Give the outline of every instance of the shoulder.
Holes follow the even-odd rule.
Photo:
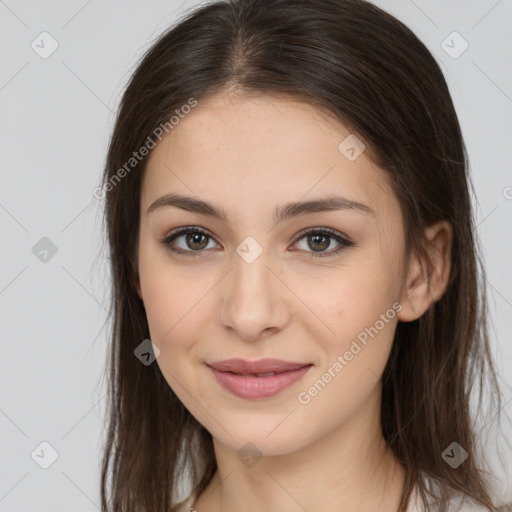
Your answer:
[[[449,512],[489,512],[488,508],[477,503],[468,496],[459,492],[458,494],[451,499],[448,504],[448,508]],[[417,488],[414,488],[412,492],[406,512],[424,512],[425,509],[422,501],[419,495]],[[508,509],[499,509],[504,512]]]
[[[171,510],[173,512],[196,512],[194,508],[193,509],[193,505],[195,501],[195,497],[194,495],[190,495],[187,499],[173,506]]]
[[[449,512],[489,512],[489,509],[469,499],[470,498],[463,499],[453,498],[449,503]],[[426,512],[422,502],[416,497],[416,499],[410,501],[406,512]],[[502,510],[505,512],[506,508]]]

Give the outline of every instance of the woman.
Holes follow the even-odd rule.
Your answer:
[[[228,0],[200,7],[163,35],[144,56],[126,89],[111,140],[104,177],[105,217],[112,263],[113,313],[109,430],[102,472],[102,507],[106,511],[344,510],[348,511],[497,510],[490,483],[484,476],[469,406],[471,383],[488,376],[498,404],[500,398],[488,345],[484,290],[480,280],[464,143],[445,79],[431,54],[408,28],[372,4],[358,0]]]

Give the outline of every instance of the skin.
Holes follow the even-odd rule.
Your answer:
[[[161,350],[157,362],[169,385],[196,419],[212,434],[219,471],[193,506],[199,512],[308,510],[396,512],[402,492],[404,473],[383,440],[380,424],[381,376],[388,358],[397,322],[417,319],[444,293],[448,280],[452,233],[449,223],[441,222],[424,231],[433,245],[427,262],[414,255],[404,267],[405,235],[401,210],[384,171],[373,165],[365,152],[352,162],[337,147],[351,133],[346,127],[307,104],[289,99],[266,96],[243,96],[227,91],[198,104],[151,153],[142,186],[137,288],[147,314],[152,342]],[[255,360],[268,357],[314,364],[303,379],[275,396],[263,399],[239,399],[220,386],[205,363],[233,357]],[[273,208],[292,202],[323,198],[329,195],[341,196],[369,205],[375,216],[348,209],[310,213],[273,223]],[[373,326],[390,307],[395,314],[331,381],[305,405],[297,397],[319,379],[365,328]],[[194,196],[226,210],[227,222],[169,205],[146,213],[153,202],[168,192]],[[173,246],[189,252],[204,246],[196,257],[174,253],[160,241],[176,228],[198,225],[211,235],[190,245],[184,235],[175,240]],[[305,228],[331,228],[355,244],[333,253],[340,244],[333,238],[315,239],[300,234]],[[235,249],[250,235],[264,251],[250,264]],[[249,440],[262,456],[250,467],[236,455]],[[399,302],[400,312],[391,308]],[[311,257],[323,251],[325,257]]]

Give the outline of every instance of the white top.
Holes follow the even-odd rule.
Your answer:
[[[488,512],[487,508],[470,501],[468,497],[465,500],[463,496],[458,498],[454,498],[450,504],[449,512]],[[424,508],[416,488],[412,492],[409,501],[407,512],[424,512]],[[192,498],[175,512],[190,512],[195,510],[192,507],[195,500],[196,499]]]
[[[469,498],[463,495],[451,500],[449,504],[449,512],[488,512],[488,508],[478,504]],[[415,487],[410,496],[407,512],[424,512],[423,503],[416,488]]]

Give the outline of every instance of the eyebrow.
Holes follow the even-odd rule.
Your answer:
[[[328,197],[302,202],[290,202],[280,207],[276,207],[274,211],[274,223],[278,223],[282,221],[296,216],[320,212],[325,212],[339,210],[353,210],[363,214],[370,215],[376,217],[376,212],[370,207],[360,202],[341,197]],[[228,221],[228,216],[225,210],[209,203],[193,197],[176,194],[167,194],[152,202],[147,211],[147,215],[159,209],[172,206],[188,211],[213,217],[227,223]]]

